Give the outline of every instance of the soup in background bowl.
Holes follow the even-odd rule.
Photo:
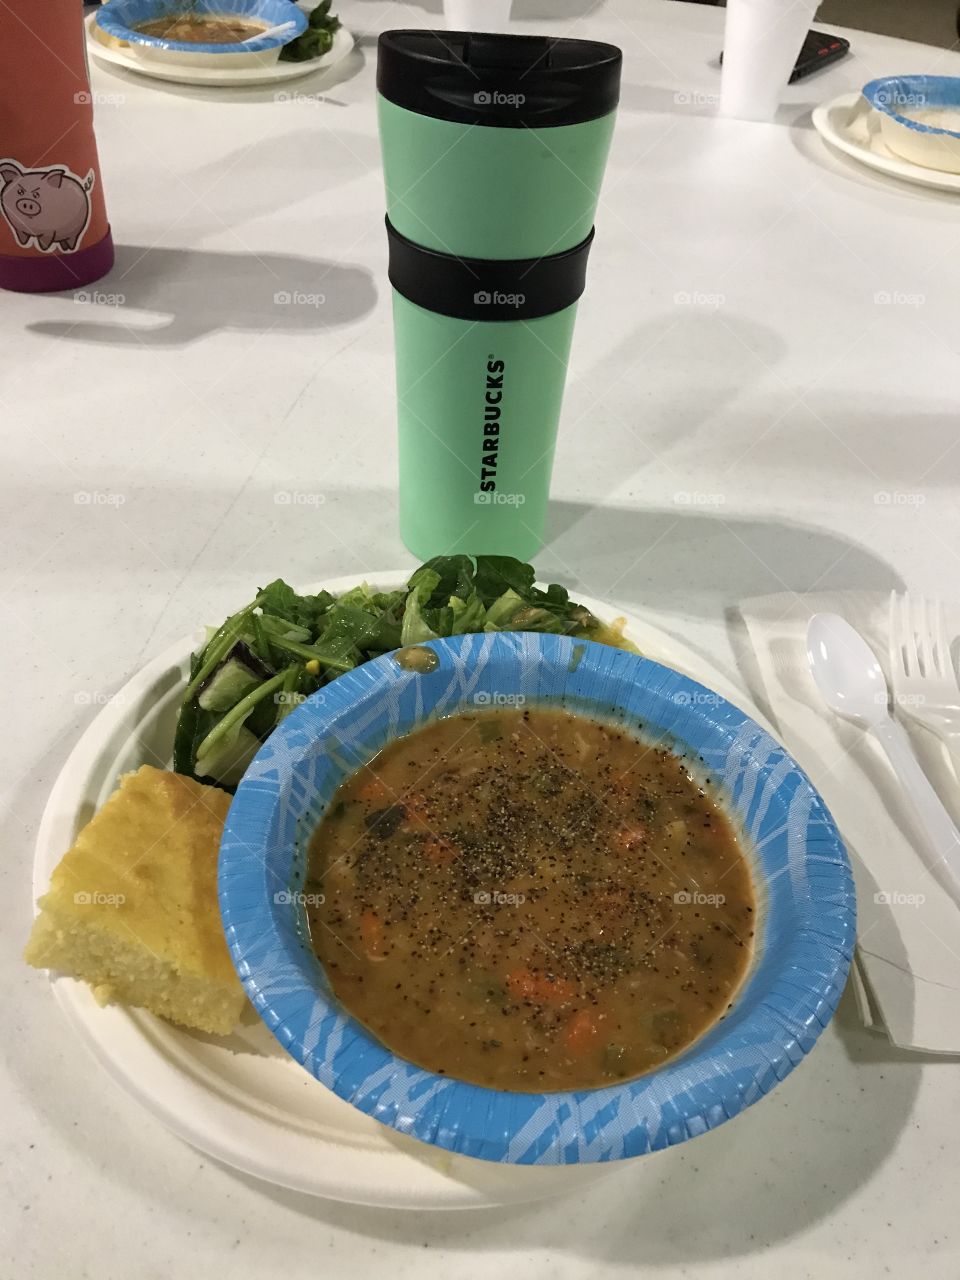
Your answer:
[[[241,19],[231,14],[222,12],[200,15],[193,11],[185,13],[175,12],[169,16],[138,23],[135,29],[139,34],[174,42],[226,44],[236,44],[252,38],[268,29],[265,24]]]
[[[340,1097],[399,1131],[460,1154],[520,1164],[567,1164],[629,1158],[682,1141],[716,1126],[762,1097],[802,1059],[832,1015],[848,971],[855,935],[855,905],[848,858],[829,814],[802,771],[769,735],[734,706],[675,671],[629,653],[552,634],[465,635],[424,645],[429,662],[389,654],[339,678],[290,714],[265,744],[242,781],[230,811],[221,848],[220,902],[230,953],[255,1008],[288,1052]],[[376,1009],[349,994],[324,943],[315,948],[310,933],[345,927],[324,915],[330,885],[315,885],[324,830],[343,796],[375,780],[369,763],[431,734],[451,732],[447,716],[478,720],[506,706],[553,718],[586,717],[625,741],[590,745],[595,757],[654,743],[667,769],[676,761],[676,804],[692,812],[647,824],[645,857],[652,862],[669,822],[704,818],[703,802],[714,807],[739,896],[737,908],[757,919],[746,959],[725,969],[722,999],[680,1027],[637,1028],[631,1022],[658,1013],[587,977],[602,973],[606,953],[595,949],[598,967],[563,971],[496,915],[483,964],[499,971],[511,1034],[484,1036],[502,1042],[445,1068],[414,1018],[407,1029],[420,1034],[419,1049],[409,1039],[400,1013],[391,1021],[388,984],[381,980]],[[458,896],[470,886],[453,864],[469,853],[474,874],[485,856],[503,857],[511,842],[482,849],[483,812],[466,804],[441,822],[432,793],[421,812],[439,849],[410,829],[410,847],[437,869],[421,879]],[[595,916],[604,929],[620,927],[625,974],[642,975],[644,948],[632,945],[646,914],[686,909],[636,872],[637,831],[622,843],[633,870],[618,887],[615,867],[604,867]],[[576,1061],[538,1084],[529,1074],[491,1071],[477,1055],[515,1053],[528,1033],[545,1072],[572,1056],[553,1049],[568,1035],[587,1044],[590,1075]],[[376,835],[416,818],[416,802],[396,813],[370,793],[352,816]],[[362,925],[362,892],[347,885],[353,923],[343,936],[374,951],[390,946],[386,931]],[[548,914],[546,945],[581,947],[590,924],[583,915],[569,925]],[[395,963],[398,1010],[412,989],[408,934],[406,955],[366,960],[386,974]],[[687,928],[672,967],[695,980],[695,930]],[[596,1036],[635,1055],[620,1067],[592,1054]],[[561,774],[552,805],[575,818],[577,808]],[[382,872],[403,846],[390,844],[390,857],[365,889],[383,891]],[[547,874],[548,865],[514,868],[518,877]],[[530,951],[508,967],[513,938]],[[594,1028],[578,1029],[570,1020],[585,1009]],[[477,1008],[490,1017],[495,1003],[478,991]],[[448,1006],[462,996],[460,980],[444,992]],[[498,882],[475,892],[507,893]],[[480,985],[492,975],[478,964]],[[662,1061],[643,1056],[658,1047]]]
[[[191,0],[189,5],[179,0],[110,0],[96,11],[95,28],[140,58],[196,67],[238,68],[269,65],[278,61],[281,48],[306,30],[307,15],[291,0]],[[252,39],[246,44],[247,36],[282,23],[294,24],[284,34]]]

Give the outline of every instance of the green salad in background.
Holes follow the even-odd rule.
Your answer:
[[[259,590],[255,598],[210,634],[204,646],[192,655],[189,680],[179,714],[174,747],[174,771],[233,789],[271,730],[305,698],[345,672],[385,652],[439,638],[473,632],[518,631],[553,632],[632,649],[617,627],[606,626],[557,584],[536,588],[534,567],[509,557],[460,555],[433,558],[415,571],[404,588],[380,593],[363,583],[336,598],[327,591],[302,596],[280,578]]]
[[[330,13],[332,0],[322,0],[308,15],[308,26],[301,35],[284,45],[279,56],[281,61],[305,61],[321,57],[332,48],[335,33],[341,26],[340,18]]]

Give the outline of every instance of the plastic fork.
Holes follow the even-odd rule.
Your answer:
[[[950,887],[955,896],[960,895],[960,832],[922,769],[903,726],[891,716],[887,683],[875,653],[860,634],[838,614],[818,613],[811,618],[807,630],[807,657],[813,679],[826,704],[834,711],[864,728],[882,748],[912,805],[929,847],[951,882]]]
[[[897,709],[910,715],[945,742],[953,755],[955,767],[960,753],[960,687],[952,659],[940,601],[891,592],[889,609],[889,658],[894,703]]]

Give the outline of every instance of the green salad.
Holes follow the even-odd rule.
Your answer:
[[[233,789],[269,733],[304,699],[340,675],[383,653],[442,637],[475,632],[518,631],[553,632],[632,649],[618,628],[602,624],[589,610],[573,601],[561,585],[536,588],[534,567],[509,557],[459,555],[433,558],[415,571],[404,588],[381,593],[363,583],[338,597],[326,592],[302,596],[280,578],[259,590],[255,598],[211,633],[203,647],[193,654],[175,736],[174,769],[179,773]]]
[[[309,14],[307,28],[302,34],[282,47],[279,57],[281,61],[291,61],[298,62],[311,60],[325,55],[332,47],[335,33],[341,26],[339,18],[330,13],[332,0],[322,0]]]

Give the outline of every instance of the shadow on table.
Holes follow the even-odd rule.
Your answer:
[[[315,331],[354,321],[373,309],[377,295],[374,279],[368,268],[287,254],[222,253],[157,247],[119,245],[114,269],[106,279],[73,295],[78,301],[70,320],[40,320],[26,326],[31,332],[80,342],[121,346],[182,346],[220,330],[239,330],[262,333]],[[133,317],[131,311],[155,312],[155,318]]]
[[[548,540],[537,561],[543,577],[555,572],[598,598],[666,610],[676,609],[686,615],[714,616],[720,607],[749,597],[783,591],[803,592],[847,588],[888,591],[903,585],[899,575],[872,551],[835,533],[799,522],[725,516],[721,511],[699,512],[682,505],[666,510],[645,510],[562,501],[551,502]]]
[[[381,160],[378,138],[345,128],[338,112],[328,113],[324,107],[332,100],[294,85],[283,91],[286,96],[277,104],[278,113],[304,103],[304,110],[283,118],[286,126],[281,134],[242,142],[182,171],[179,177],[196,199],[190,214],[192,232],[208,224],[213,233],[229,228],[241,238],[244,223],[274,215],[279,205],[286,210],[298,204],[319,199],[307,235],[295,246],[309,250],[323,241],[327,222],[344,216],[330,196],[338,188],[362,179],[371,172],[379,175]],[[380,231],[379,219],[370,220]],[[209,223],[200,221],[206,215]]]

